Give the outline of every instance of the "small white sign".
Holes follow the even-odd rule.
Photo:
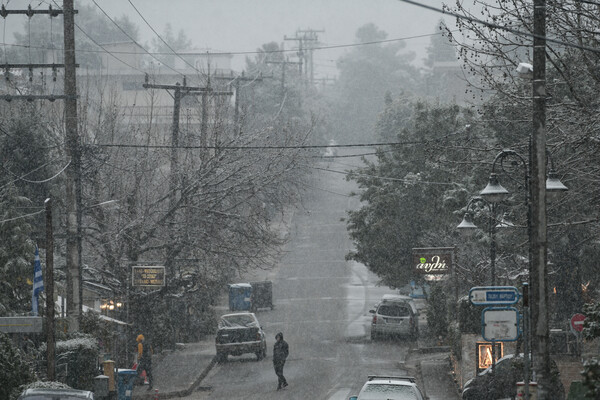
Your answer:
[[[487,341],[516,341],[519,335],[518,314],[517,309],[512,307],[507,307],[503,308],[487,308],[482,311],[482,336]]]

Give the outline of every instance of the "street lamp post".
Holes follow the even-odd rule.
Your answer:
[[[496,282],[496,270],[495,266],[496,254],[496,243],[495,239],[496,227],[496,220],[495,215],[496,211],[496,207],[495,203],[490,202],[481,197],[474,197],[469,200],[467,205],[465,214],[461,223],[457,227],[457,229],[468,230],[476,229],[478,227],[473,223],[472,218],[473,214],[470,210],[475,203],[480,203],[487,207],[488,211],[488,231],[490,238],[490,259],[491,281],[491,286],[495,286]]]
[[[550,153],[545,150],[544,168],[540,169],[533,161],[533,151],[530,147],[530,159],[528,164],[520,154],[512,150],[502,150],[494,159],[488,185],[479,194],[491,201],[501,201],[511,194],[500,184],[495,169],[498,164],[504,171],[504,161],[511,158],[516,159],[523,165],[526,193],[525,202],[527,206],[527,224],[529,247],[528,267],[529,271],[529,285],[532,291],[531,302],[531,324],[524,320],[525,326],[533,326],[533,330],[528,337],[534,340],[536,347],[530,347],[528,342],[525,348],[532,348],[537,372],[540,378],[544,381],[542,386],[547,385],[549,369],[548,333],[546,279],[546,255],[547,251],[546,236],[546,194],[552,195],[569,190],[558,178]],[[545,165],[550,162],[550,169],[545,184],[545,189],[539,189],[543,182],[540,174],[546,170]],[[526,372],[525,382],[526,397],[528,397],[528,373]],[[546,398],[544,392],[547,388],[543,387],[541,398]],[[539,165],[538,154],[535,161]]]

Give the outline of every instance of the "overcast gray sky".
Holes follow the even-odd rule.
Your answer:
[[[282,42],[284,35],[293,36],[296,30],[309,28],[326,31],[318,36],[324,45],[335,45],[353,43],[356,30],[364,24],[372,22],[388,33],[388,39],[420,35],[434,32],[435,24],[443,15],[395,0],[170,0],[130,0],[155,29],[162,34],[166,24],[170,23],[176,32],[182,28],[198,49],[208,48],[230,52],[254,51],[263,44],[272,41]],[[111,16],[129,15],[132,21],[138,24],[143,41],[149,42],[155,36],[127,0],[95,0]],[[315,53],[316,69],[321,76],[334,72],[334,60],[345,50],[321,50]],[[429,38],[407,40],[410,49],[416,51],[419,64],[425,55],[425,49],[429,43]],[[233,65],[237,70],[244,67],[244,55],[234,57]],[[427,4],[440,7],[443,0],[420,0]],[[291,47],[294,42],[288,41],[284,44]]]
[[[323,46],[353,44],[356,30],[364,24],[372,22],[388,33],[388,39],[402,38],[433,33],[437,22],[443,15],[397,0],[168,0],[130,0],[158,33],[162,34],[167,23],[171,24],[175,33],[182,29],[192,41],[196,49],[211,49],[235,53],[240,52],[254,51],[263,44],[273,41],[282,42],[284,35],[293,36],[297,29],[308,29],[325,30],[318,35]],[[149,44],[156,36],[137,13],[128,0],[96,0],[97,4],[113,18],[126,14],[139,26],[143,43]],[[320,76],[333,75],[335,70],[335,61],[346,49],[319,50],[315,54],[316,73]],[[428,37],[407,40],[407,47],[418,54],[416,63],[420,65],[429,41]],[[9,9],[26,8],[28,3],[37,6],[52,0],[1,0]],[[243,70],[245,55],[235,55],[232,66],[237,70]],[[418,0],[439,8],[444,0]],[[96,7],[92,0],[81,0],[86,4]],[[6,23],[16,22],[18,17],[7,18]],[[291,48],[295,42],[286,41],[286,48]],[[10,43],[14,39],[6,33],[6,41]],[[446,23],[452,23],[454,19],[446,17]],[[20,21],[19,30],[24,25]],[[57,0],[58,5],[63,1]]]

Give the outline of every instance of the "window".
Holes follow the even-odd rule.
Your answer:
[[[410,312],[408,308],[404,306],[392,305],[380,305],[378,312],[380,315],[392,317],[410,317]]]

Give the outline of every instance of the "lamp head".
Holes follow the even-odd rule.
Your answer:
[[[456,228],[462,231],[466,231],[470,230],[477,229],[477,226],[473,223],[472,218],[472,213],[467,211],[464,215],[463,219],[459,225]]]
[[[546,183],[546,190],[548,197],[553,198],[557,197],[561,193],[568,191],[568,188],[559,180],[558,175],[554,169],[550,169]]]
[[[496,203],[501,201],[505,199],[509,194],[508,190],[501,186],[498,180],[497,174],[491,172],[489,181],[487,185],[480,193],[483,198],[492,203]]]

